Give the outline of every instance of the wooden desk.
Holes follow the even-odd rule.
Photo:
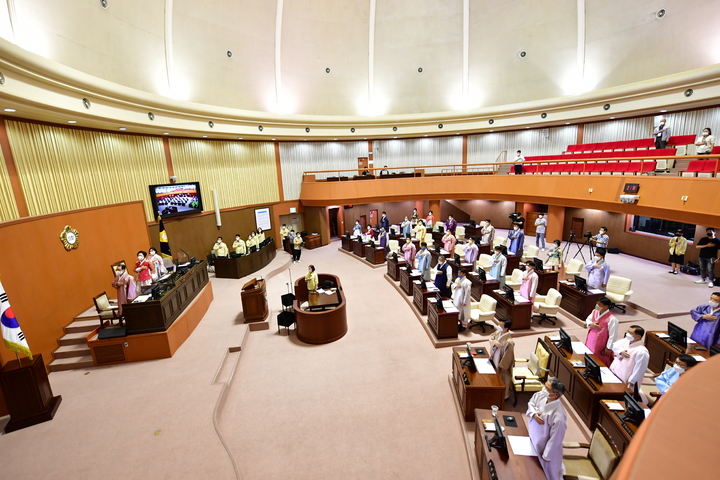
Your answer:
[[[514,479],[531,480],[546,480],[545,474],[537,456],[520,456],[514,455],[508,441],[508,451],[507,455],[495,449],[489,450],[485,438],[486,434],[490,440],[494,437],[494,432],[485,432],[482,420],[493,420],[492,411],[488,409],[476,409],[474,413],[475,417],[475,448],[481,480],[490,480],[489,462],[491,461],[496,472],[496,478],[500,480]],[[504,435],[521,436],[530,436],[521,413],[500,410],[497,415],[501,426],[505,427]],[[505,423],[504,416],[510,416],[515,418],[518,427],[510,427]]]
[[[492,246],[488,243],[477,243],[478,247],[478,259],[480,254],[492,255]]]
[[[493,290],[490,295],[497,301],[496,312],[496,318],[500,319],[504,318],[508,318],[512,320],[512,330],[531,329],[531,324],[532,310],[533,304],[529,301],[521,303],[517,301],[518,292],[515,292],[516,296],[515,304],[511,304],[504,296],[497,291]]]
[[[413,295],[413,281],[421,279],[422,273],[418,270],[413,269],[412,273],[408,273],[407,269],[404,268],[399,271],[400,279],[400,285],[401,289],[406,295],[411,296]]]
[[[338,277],[330,274],[318,273],[319,285],[330,279],[337,287],[337,300],[332,296],[328,296],[324,294],[309,294],[304,276],[295,281],[294,290],[296,298],[293,305],[296,321],[297,337],[301,342],[312,344],[321,344],[330,343],[343,337],[347,332],[346,299]],[[339,301],[336,307],[328,310],[312,311],[303,310],[300,306],[306,301],[317,304],[326,300],[319,297],[329,297],[327,301],[332,302]],[[318,297],[311,299],[310,297]]]
[[[365,244],[361,241],[363,240],[357,241],[359,240],[353,240],[353,252],[356,256],[360,257],[364,257],[364,248]]]
[[[381,264],[385,262],[385,249],[382,247],[376,247],[373,245],[369,244],[365,246],[365,256],[366,260],[372,264],[377,265]]]
[[[521,255],[516,255],[508,254],[507,258],[506,271],[507,275],[511,275],[513,270],[519,268],[520,261],[521,257]]]
[[[448,312],[440,306],[440,310],[436,305],[436,298],[429,298],[428,300],[427,313],[428,317],[427,321],[429,325],[438,339],[451,338],[457,338],[458,334],[459,312]],[[443,300],[447,300],[445,297]]]
[[[572,286],[565,283],[559,282],[559,291],[562,296],[560,307],[567,312],[581,320],[585,320],[595,307],[597,300],[605,295],[604,292],[599,294],[585,293],[579,291]]]
[[[400,281],[400,273],[401,269],[404,269],[406,262],[402,256],[398,255],[398,260],[396,261],[393,260],[392,257],[388,258],[387,263],[387,273],[389,277],[395,281]]]
[[[588,428],[592,431],[599,419],[600,399],[607,399],[622,400],[626,391],[625,384],[619,383],[598,385],[595,381],[591,381],[599,389],[593,390],[581,375],[582,368],[578,369],[573,367],[570,361],[584,361],[584,356],[576,353],[571,354],[565,351],[568,358],[564,357],[556,345],[546,335],[545,340],[550,349],[549,370],[550,375],[558,378],[567,387],[565,396]],[[594,360],[602,367],[606,366],[597,356],[591,355]],[[573,341],[579,341],[575,336],[571,336]]]
[[[326,293],[309,292],[307,300],[308,304],[308,310],[311,311],[324,310],[328,308],[338,306],[342,301],[339,290],[335,290],[335,292],[329,295]]]
[[[468,225],[470,224],[464,224],[466,225],[462,225],[465,229],[465,237],[466,239],[470,238],[474,236],[480,237],[482,236],[481,229],[482,231],[482,226],[478,224],[474,226]]]
[[[200,292],[208,282],[207,261],[202,261],[176,280],[173,288],[163,294],[159,300],[149,300],[145,302],[123,304],[123,312],[127,328],[127,335],[160,332],[166,331]]]
[[[476,372],[471,372],[461,364],[461,359],[457,353],[466,351],[466,347],[454,347],[452,353],[452,373],[453,383],[465,421],[470,422],[474,420],[474,412],[476,408],[484,408],[489,409],[493,404],[502,409],[504,406],[504,397],[505,387],[499,373],[491,374],[483,374]],[[483,349],[483,354],[474,354],[476,348],[472,348],[474,358],[489,358],[487,348]],[[468,377],[469,385],[464,382],[463,373]]]
[[[420,311],[422,315],[427,315],[427,299],[432,298],[440,291],[431,281],[426,282],[427,289],[421,289],[421,282],[418,280],[413,280],[413,305]]]
[[[243,309],[243,314],[245,323],[263,321],[267,319],[269,313],[266,290],[266,284],[265,280],[252,279],[243,286],[241,292],[241,301]]]
[[[346,251],[351,252],[352,252],[353,249],[352,244],[352,239],[348,236],[342,235],[341,238],[341,248]]]
[[[688,345],[687,351],[673,342],[669,342],[657,336],[658,333],[667,334],[667,331],[651,331],[646,333],[645,340],[645,345],[649,352],[650,358],[648,368],[655,373],[661,373],[665,368],[667,361],[674,362],[677,357],[684,353],[692,355],[698,355],[704,358],[709,358],[709,350],[702,351],[696,350],[694,344]]]
[[[429,246],[428,249],[431,255],[431,267],[433,268],[437,266],[439,256],[441,255],[445,256],[446,260],[452,259],[452,258],[449,254],[441,253],[437,251],[433,248]]]
[[[536,272],[538,276],[538,284],[536,293],[540,295],[546,295],[551,288],[558,289],[558,271],[545,270],[542,272]]]
[[[491,295],[492,291],[500,288],[499,280],[495,279],[488,275],[486,283],[481,281],[477,272],[469,272],[467,277],[470,281],[472,285],[471,290],[471,298],[478,302],[483,294]]]
[[[613,411],[608,408],[605,400],[600,400],[600,407],[598,424],[602,425],[608,433],[618,448],[621,455],[624,453],[638,428],[634,423],[630,422],[624,423],[631,429],[632,436],[624,429],[623,424],[624,422],[620,419],[620,415],[624,414],[624,411]],[[624,407],[626,402],[619,400],[607,400],[608,401],[616,401]],[[646,407],[641,402],[641,407]]]
[[[322,246],[322,239],[320,234],[308,234],[304,239],[306,249],[313,249],[318,248]]]
[[[458,272],[460,268],[465,268],[469,272],[473,272],[477,270],[474,264],[464,263],[462,255],[461,257],[461,261],[460,265],[456,264],[454,260],[446,259],[452,272],[452,280],[454,281],[458,276]]]
[[[434,243],[437,243],[442,245],[442,239],[446,232],[447,231],[443,231],[443,233],[440,233],[436,231],[432,231],[432,236]]]
[[[215,258],[215,274],[217,278],[233,278],[237,279],[245,277],[265,267],[275,258],[277,250],[273,239],[268,245],[255,252],[235,258],[230,257],[224,258]]]

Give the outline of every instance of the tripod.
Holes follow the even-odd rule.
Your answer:
[[[586,237],[584,243],[580,244],[577,240],[574,230],[571,230],[569,239],[566,242],[565,261],[569,255],[569,248],[570,244],[574,244],[578,246],[578,250],[574,256],[573,259],[580,255],[584,263],[586,263],[583,252],[583,247],[588,246],[590,251],[590,257],[594,256],[593,246],[590,242],[590,238]]]

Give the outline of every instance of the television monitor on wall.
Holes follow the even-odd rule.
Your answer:
[[[152,203],[153,211],[158,212],[162,218],[166,218],[199,213],[203,212],[203,205],[201,192],[199,182],[186,182],[173,184],[149,185],[150,198]]]

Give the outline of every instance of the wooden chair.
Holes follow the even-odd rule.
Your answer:
[[[543,339],[539,338],[536,344],[535,351],[531,354],[529,359],[515,359],[516,364],[512,372],[512,376],[514,400],[513,406],[517,406],[518,393],[534,393],[541,390],[547,380],[550,352],[549,348]]]
[[[122,325],[123,321],[121,317],[118,313],[118,306],[109,304],[110,302],[106,292],[103,292],[92,299],[98,314],[101,328],[104,328],[104,320],[109,320],[111,325],[113,324],[113,320],[117,319],[120,325]]]
[[[578,448],[586,448],[588,451],[586,456],[572,455],[563,455],[563,461],[566,469],[566,473],[563,478],[566,480],[590,479],[605,480],[610,478],[620,459],[620,453],[617,447],[605,429],[598,423],[593,434],[590,444],[567,442],[563,442],[563,448],[567,449]]]

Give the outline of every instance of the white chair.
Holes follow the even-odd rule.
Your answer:
[[[573,259],[569,262],[565,264],[566,275],[581,276],[584,266],[580,260],[576,259]]]
[[[506,285],[512,287],[514,291],[519,291],[522,284],[522,278],[523,274],[521,270],[517,269],[513,269],[511,276],[506,276]]]
[[[542,390],[547,377],[550,351],[543,339],[538,338],[536,345],[535,352],[531,354],[529,359],[515,358],[516,364],[512,371],[513,377],[512,381],[513,385],[514,401],[513,406],[517,406],[517,401],[518,393],[534,393]]]
[[[491,326],[486,324],[487,321],[491,321],[495,317],[497,301],[488,295],[484,294],[481,297],[479,302],[471,302],[471,319],[469,323],[470,328],[477,326],[481,327],[484,334],[485,332],[485,326]]]
[[[544,321],[549,321],[552,325],[556,325],[556,321],[552,320],[557,318],[557,313],[560,307],[560,304],[562,300],[562,296],[555,288],[550,288],[547,295],[536,295],[534,305],[536,313],[532,316],[540,316],[539,325]]]
[[[433,244],[433,238],[432,233],[426,233],[424,242],[425,241],[429,246],[432,246]]]
[[[460,255],[461,259],[462,260],[465,254],[464,249],[464,245],[460,244],[457,244],[456,243],[455,248],[453,253],[459,255]]]
[[[521,261],[524,262],[531,261],[536,257],[538,257],[539,253],[539,248],[536,246],[532,245],[530,246],[526,246],[523,252],[523,256],[521,257]]]
[[[398,255],[400,250],[399,241],[397,240],[389,240],[388,245],[388,247],[390,251],[390,253],[398,253]]]
[[[445,225],[444,222],[440,221],[437,221],[435,224],[435,226],[434,231],[438,231],[439,226],[444,228]]]
[[[633,292],[631,289],[633,281],[627,278],[613,275],[609,275],[608,282],[606,289],[606,297],[612,301],[610,308],[617,308],[626,314],[626,306],[624,304]]]
[[[487,272],[489,272],[491,268],[492,264],[491,262],[492,258],[490,255],[484,254],[480,254],[478,259],[476,263],[477,268],[481,268]]]
[[[455,235],[457,240],[460,241],[464,241],[465,239],[465,227],[461,226],[457,226],[456,229]]]
[[[506,241],[506,238],[500,236],[496,236],[493,241],[493,246],[504,245]]]

